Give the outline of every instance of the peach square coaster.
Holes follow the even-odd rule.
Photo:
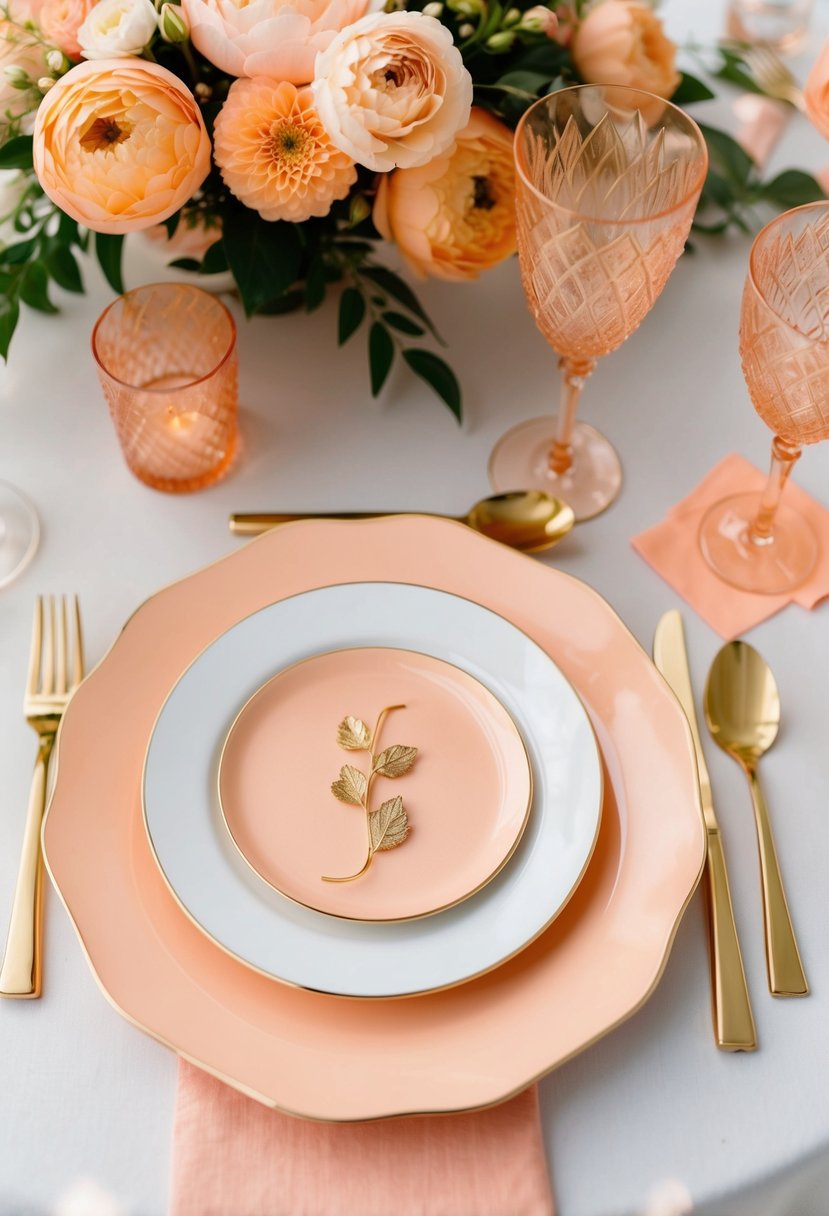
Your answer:
[[[796,603],[806,609],[812,609],[829,594],[829,511],[793,482],[789,483],[784,491],[787,501],[807,518],[818,538],[820,553],[816,567],[807,582],[790,594],[774,596],[748,593],[731,587],[722,582],[707,565],[698,546],[697,536],[702,517],[709,506],[733,493],[762,490],[767,476],[738,454],[731,454],[723,459],[688,496],[671,509],[663,522],[633,538],[632,546],[689,604],[723,638],[728,640],[743,634],[790,603]]]

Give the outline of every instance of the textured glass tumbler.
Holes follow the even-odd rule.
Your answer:
[[[558,423],[552,416],[525,422],[507,433],[495,448],[489,467],[494,490],[542,489],[567,501],[580,521],[604,510],[618,494],[622,479],[620,461],[609,441],[594,428],[574,420],[581,392],[598,358],[614,351],[634,332],[654,305],[683,250],[707,169],[707,147],[698,126],[682,111],[654,95],[619,86],[607,87],[589,85],[559,90],[533,104],[520,121],[515,136],[517,236],[521,275],[528,306],[541,332],[559,356],[562,384]]]
[[[802,47],[808,33],[814,0],[731,0],[727,20],[727,32],[729,37],[739,41],[767,46],[781,53],[794,53]]]
[[[755,410],[773,433],[770,476],[763,493],[738,493],[712,506],[702,519],[699,544],[708,563],[725,582],[740,589],[763,594],[780,594],[793,590],[807,580],[815,566],[819,552],[817,539],[808,521],[785,501],[784,488],[803,446],[829,438],[829,202],[818,202],[786,212],[769,223],[757,236],[751,250],[741,309],[740,348],[743,372]]]
[[[103,389],[127,465],[137,478],[155,489],[175,493],[195,491],[211,484],[226,474],[236,450],[238,375],[235,321],[217,298],[195,287],[164,283],[139,288],[120,297],[100,316],[92,335],[92,347]]]

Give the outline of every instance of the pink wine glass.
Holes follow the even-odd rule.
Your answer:
[[[803,445],[829,438],[829,202],[818,202],[783,213],[762,229],[753,243],[742,301],[740,329],[740,349],[743,372],[755,410],[773,432],[771,470],[763,493],[737,493],[715,504],[705,515],[700,526],[700,544],[706,560],[724,581],[742,590],[768,594],[784,593],[801,585],[814,569],[820,548],[809,522],[782,498],[786,483]]]
[[[558,355],[563,381],[558,423],[549,416],[519,424],[501,439],[490,458],[490,479],[496,491],[538,488],[567,500],[579,521],[600,513],[617,497],[623,479],[619,459],[610,442],[593,427],[574,420],[582,390],[598,359],[619,347],[640,325],[662,291],[685,244],[707,170],[707,148],[699,128],[682,110],[651,94],[624,87],[586,85],[561,90],[537,101],[522,117],[515,134],[517,234],[522,280],[528,306],[539,328]]]

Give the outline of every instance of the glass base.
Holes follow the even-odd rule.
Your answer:
[[[38,547],[40,535],[40,527],[37,514],[31,502],[21,493],[6,482],[0,481],[0,588],[8,585],[21,574],[31,561]]]
[[[573,463],[566,472],[557,475],[549,466],[549,454],[555,438],[555,420],[548,416],[523,423],[513,428],[502,437],[493,451],[489,465],[489,481],[496,492],[539,489],[562,499],[573,509],[576,521],[584,521],[601,513],[615,500],[621,490],[622,470],[618,455],[608,440],[592,426],[579,421],[574,425],[572,437]]]
[[[700,524],[699,543],[706,561],[723,581],[738,589],[759,594],[784,594],[802,585],[813,571],[818,557],[818,543],[810,524],[800,513],[781,502],[775,515],[773,535],[765,544],[750,540],[749,529],[758,512],[761,494],[748,492],[734,495],[715,504],[706,512]]]

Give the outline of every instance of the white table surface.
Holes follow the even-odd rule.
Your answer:
[[[99,659],[134,606],[161,586],[236,547],[225,526],[229,510],[393,508],[459,512],[487,491],[485,461],[506,426],[552,407],[557,387],[554,359],[527,315],[514,262],[473,286],[429,285],[422,294],[446,335],[465,389],[466,423],[459,430],[448,412],[405,374],[394,375],[379,402],[369,399],[362,338],[337,353],[333,302],[316,314],[243,324],[240,334],[243,452],[230,477],[212,490],[181,498],[155,493],[133,479],[122,463],[88,351],[88,334],[109,293],[90,267],[88,297],[61,299],[62,318],[25,317],[0,383],[0,474],[30,493],[44,522],[41,550],[23,578],[0,594],[0,900],[4,918],[11,899],[35,741],[20,714],[33,595],[40,591],[75,590],[82,596],[90,661]],[[733,895],[761,1047],[755,1055],[719,1054],[712,1040],[703,910],[697,895],[681,927],[664,979],[652,999],[630,1022],[541,1083],[544,1126],[560,1216],[623,1216],[646,1211],[654,1188],[674,1179],[708,1216],[824,1216],[829,1210],[829,965],[826,892],[829,861],[829,750],[826,745],[826,689],[829,679],[829,605],[808,614],[793,606],[750,634],[779,677],[784,714],[780,740],[762,766],[812,996],[802,1001],[774,1001],[767,993],[754,827],[745,781],[729,758],[706,746],[731,869]],[[585,395],[583,416],[604,428],[622,453],[626,477],[622,497],[607,514],[583,526],[546,560],[590,582],[609,599],[646,648],[661,613],[679,602],[676,595],[630,550],[629,537],[656,521],[726,452],[737,450],[765,466],[770,437],[748,402],[737,356],[737,319],[748,241],[709,242],[682,259],[660,302],[637,334],[599,367]],[[80,1177],[92,1177],[118,1198],[129,1216],[161,1216],[166,1206],[175,1069],[174,1055],[121,1020],[97,990],[69,922],[49,890],[44,998],[0,1005],[0,1214],[50,1213]],[[714,0],[668,0],[667,21],[674,35],[715,36],[722,12]],[[829,163],[829,146],[796,118],[774,161],[818,169]],[[689,609],[685,614],[694,680],[699,691],[719,640]],[[829,503],[829,445],[807,451],[795,474],[800,484]],[[829,28],[829,2],[818,0],[812,55]],[[143,271],[133,256],[132,284]]]

